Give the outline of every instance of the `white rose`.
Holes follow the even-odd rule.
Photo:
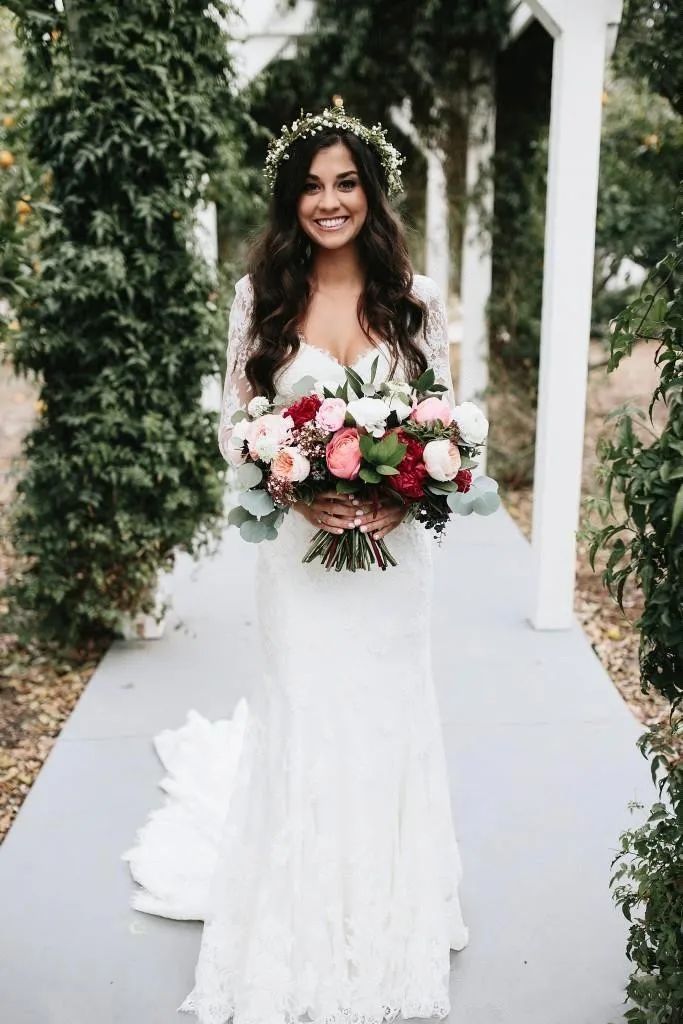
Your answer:
[[[347,410],[354,420],[357,426],[365,429],[375,437],[381,437],[385,430],[386,422],[391,410],[389,405],[385,400],[368,397],[364,397],[348,403]]]
[[[453,420],[458,426],[462,440],[465,444],[473,446],[481,445],[485,441],[488,434],[489,424],[482,411],[472,402],[464,402],[453,409]]]
[[[327,380],[317,381],[314,387],[314,392],[322,401],[325,397],[324,390],[326,389],[335,396],[340,385],[337,381]]]
[[[261,416],[268,412],[271,404],[265,396],[256,396],[247,404],[247,411],[250,416],[256,418]]]
[[[446,438],[429,441],[425,446],[423,454],[423,459],[430,477],[439,482],[446,482],[454,479],[461,466],[461,457],[458,447]]]

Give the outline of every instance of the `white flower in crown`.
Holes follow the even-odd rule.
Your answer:
[[[379,123],[368,128],[357,118],[346,114],[341,96],[334,96],[333,107],[324,109],[322,113],[315,115],[301,112],[300,118],[292,122],[290,128],[283,124],[281,134],[269,144],[265,165],[265,174],[272,193],[274,189],[280,162],[289,158],[288,148],[299,139],[311,136],[324,129],[335,128],[353,133],[375,151],[385,172],[388,194],[393,197],[402,191],[402,184],[400,167],[405,160],[398,151],[386,138],[386,132]]]

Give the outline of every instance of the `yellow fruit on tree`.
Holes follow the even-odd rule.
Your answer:
[[[2,149],[4,150],[0,150],[0,168],[5,169],[9,168],[15,163],[15,159],[13,154],[8,150]]]
[[[4,127],[9,128],[13,127],[16,123],[15,117],[11,115],[5,115],[2,122]]]
[[[26,216],[31,212],[31,205],[25,199],[19,199],[16,204],[16,210],[20,217],[23,215]]]

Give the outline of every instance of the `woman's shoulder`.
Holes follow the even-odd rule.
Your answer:
[[[253,287],[250,274],[245,274],[236,281],[235,286],[235,291],[236,297],[251,297],[253,294]]]
[[[423,302],[427,303],[431,300],[440,299],[444,302],[444,298],[440,293],[440,289],[434,280],[426,275],[418,274],[413,274],[413,280],[412,291],[415,296]]]

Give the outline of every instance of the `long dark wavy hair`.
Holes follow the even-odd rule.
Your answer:
[[[426,307],[412,294],[413,274],[408,256],[403,226],[388,202],[386,175],[377,154],[353,133],[333,128],[296,141],[289,150],[289,158],[280,163],[270,207],[269,223],[251,251],[248,266],[254,297],[250,330],[252,353],[246,364],[246,376],[255,393],[265,395],[272,400],[276,391],[274,380],[277,374],[296,354],[300,346],[299,332],[310,297],[309,278],[313,261],[313,246],[298,222],[297,208],[313,158],[317,152],[340,142],[347,146],[354,160],[367,200],[367,217],[355,241],[365,275],[364,289],[358,304],[359,323],[371,342],[371,332],[386,341],[392,356],[392,376],[401,358],[411,379],[428,368],[425,356],[415,339],[426,324]]]

